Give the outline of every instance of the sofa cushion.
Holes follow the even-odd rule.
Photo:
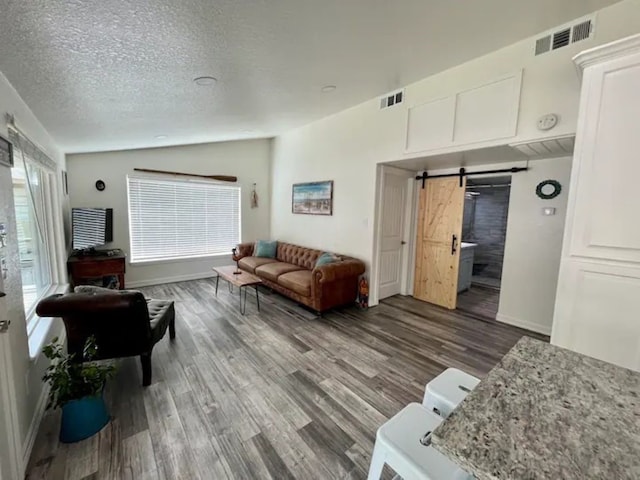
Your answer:
[[[303,296],[310,297],[311,293],[312,271],[308,270],[301,270],[282,274],[278,279],[278,284]]]
[[[255,269],[260,266],[270,263],[276,263],[278,260],[271,258],[257,257],[251,256],[249,257],[245,257],[239,260],[238,265],[243,269],[251,273],[255,273]]]
[[[320,255],[316,261],[315,266],[315,267],[319,267],[320,266],[341,261],[341,258],[334,254],[327,252],[325,252]]]
[[[277,262],[275,263],[270,263],[260,266],[255,269],[255,273],[258,275],[274,282],[277,282],[279,276],[286,273],[295,271],[303,269],[298,266],[292,264],[281,262]]]
[[[260,257],[271,258],[275,258],[276,256],[277,245],[277,241],[272,241],[258,240],[256,243],[255,252],[255,256]]]

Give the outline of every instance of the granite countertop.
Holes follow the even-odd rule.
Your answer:
[[[629,370],[529,338],[524,336],[452,414],[433,432],[432,445],[479,479],[605,479],[640,479],[640,373]]]

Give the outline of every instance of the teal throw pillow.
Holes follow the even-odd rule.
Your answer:
[[[275,258],[276,256],[277,245],[277,241],[270,241],[258,240],[256,243],[255,256],[260,257],[271,258]]]
[[[334,254],[327,252],[323,252],[318,258],[315,265],[317,267],[340,261],[340,258]]]

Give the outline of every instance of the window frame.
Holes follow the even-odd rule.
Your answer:
[[[9,137],[13,145],[14,157],[14,167],[20,163],[28,163],[42,171],[43,184],[44,222],[50,282],[48,286],[37,298],[29,309],[23,309],[25,317],[25,325],[28,341],[29,356],[31,361],[36,361],[53,323],[53,318],[39,317],[35,311],[39,300],[53,294],[63,294],[69,291],[66,269],[67,252],[63,209],[66,203],[62,197],[62,178],[61,173],[64,169],[64,165],[52,160],[23,134],[14,128],[9,128]]]
[[[35,313],[36,306],[40,300],[48,295],[55,286],[55,271],[53,257],[55,250],[53,231],[50,224],[54,221],[51,209],[51,205],[53,200],[52,189],[52,180],[54,173],[45,167],[32,160],[26,154],[21,166],[15,164],[13,168],[21,168],[24,172],[25,177],[29,175],[27,168],[34,168],[39,170],[39,174],[42,181],[43,225],[42,224],[44,237],[42,243],[45,250],[45,262],[41,262],[48,267],[48,283],[40,293],[36,295],[33,301],[29,306],[24,308],[26,323],[27,335],[31,336],[37,325],[39,318]],[[26,189],[27,201],[29,210],[33,208],[28,197],[30,196],[29,188],[27,183]],[[22,282],[23,305],[25,293],[24,290],[25,286]],[[20,151],[21,157],[25,153]],[[15,198],[14,200],[14,210],[15,208]],[[29,182],[26,178],[25,182]]]
[[[242,185],[229,185],[222,182],[211,180],[189,179],[163,178],[147,175],[127,175],[126,181],[127,199],[127,206],[129,245],[129,264],[141,266],[168,263],[174,263],[194,261],[205,258],[212,258],[231,255],[231,247],[228,252],[221,251],[221,252],[165,257],[138,259],[134,256],[132,218],[131,209],[130,180],[137,180],[159,182],[165,182],[169,184],[197,184],[213,186],[220,186],[237,190],[238,198],[238,244],[242,239]]]

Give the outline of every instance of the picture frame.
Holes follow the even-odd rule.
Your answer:
[[[0,165],[5,166],[11,168],[14,166],[13,153],[13,148],[12,144],[8,140],[1,136],[0,137]]]
[[[310,182],[293,184],[292,189],[292,214],[318,215],[331,216],[333,213],[333,180],[327,181]]]

